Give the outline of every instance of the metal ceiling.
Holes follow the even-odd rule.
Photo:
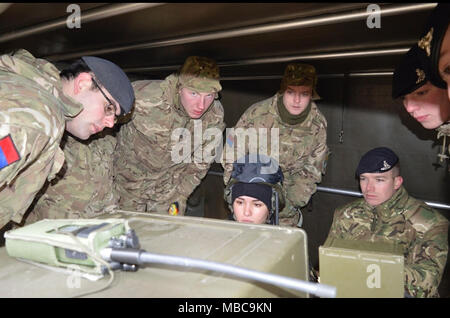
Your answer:
[[[315,65],[320,74],[383,72],[392,71],[401,56],[419,37],[430,12],[437,3],[424,3],[378,4],[381,9],[381,28],[369,28],[367,24],[369,3],[168,3],[81,3],[81,28],[68,28],[66,21],[73,11],[68,10],[70,3],[17,3],[0,5],[0,32],[1,54],[19,48],[26,48],[33,54],[62,64],[83,55],[102,56],[115,62],[124,68],[128,73],[151,78],[163,77],[179,67],[188,55],[204,55],[216,59],[220,66],[222,77],[276,76],[281,74],[286,63],[292,61],[304,61]]]

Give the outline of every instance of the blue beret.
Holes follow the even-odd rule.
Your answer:
[[[438,67],[441,45],[449,24],[450,22],[450,3],[439,3],[433,10],[430,15],[424,32],[423,33],[418,42],[418,46],[425,52],[430,61],[430,81],[436,86],[442,88],[447,88],[446,84],[440,76]]]
[[[133,89],[130,80],[120,67],[109,61],[101,58],[90,56],[83,56],[81,59],[85,62],[95,75],[96,78],[100,83],[120,105],[122,115],[128,113],[132,108],[135,98]]]
[[[358,177],[364,173],[381,173],[386,172],[390,170],[398,163],[399,159],[395,153],[391,149],[384,147],[379,147],[371,150],[364,154],[361,159],[356,170],[356,176]]]
[[[397,66],[394,71],[392,85],[392,96],[394,99],[411,93],[422,86],[430,80],[430,63],[425,52],[416,45],[415,45],[404,55],[401,61]]]

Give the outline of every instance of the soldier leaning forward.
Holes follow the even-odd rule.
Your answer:
[[[136,106],[130,122],[122,126],[117,136],[118,141],[114,165],[115,173],[115,191],[119,198],[119,207],[123,209],[184,215],[187,199],[206,174],[214,158],[202,156],[206,149],[216,149],[221,146],[221,138],[203,139],[203,133],[209,128],[216,128],[220,137],[224,127],[223,119],[224,113],[223,108],[216,96],[221,89],[218,66],[214,61],[207,58],[194,56],[187,58],[179,73],[171,74],[163,81],[137,81],[133,83],[136,96]],[[189,151],[174,151],[179,145],[185,143]],[[201,138],[201,142],[195,142],[194,138]]]
[[[428,19],[425,29],[416,45],[426,54],[430,69],[429,79],[433,85],[446,89],[449,100],[450,98],[450,72],[449,68],[450,54],[450,3],[439,3],[432,11]],[[442,138],[442,150],[439,156],[441,161],[449,158],[450,152],[450,144],[448,144],[450,137],[450,116],[446,119],[444,118],[445,123],[437,128],[438,134],[438,138]],[[445,113],[444,105],[441,105],[442,113]]]
[[[125,73],[116,65],[106,60],[94,57],[82,57],[60,73],[54,65],[42,59],[37,59],[24,49],[14,53],[0,56],[0,229],[10,221],[21,223],[24,214],[38,192],[47,180],[53,179],[60,169],[64,161],[64,155],[59,145],[65,129],[80,139],[87,139],[90,135],[102,130],[106,126],[113,127],[115,116],[130,111],[134,98],[132,87]]]
[[[80,141],[67,134],[64,135],[62,143],[66,160],[63,167],[54,180],[47,184],[39,194],[31,207],[30,212],[26,219],[26,223],[32,223],[45,218],[55,219],[60,218],[82,218],[93,217],[116,208],[117,198],[113,196],[113,164],[116,139],[110,132],[106,130],[87,141]]]

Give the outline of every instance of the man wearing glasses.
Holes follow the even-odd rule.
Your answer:
[[[56,183],[52,182],[35,204],[27,219],[29,223],[45,218],[80,218],[93,217],[117,207],[130,210],[167,213],[172,203],[179,208],[170,211],[184,214],[187,198],[206,174],[211,162],[175,163],[171,161],[172,133],[176,128],[185,128],[190,132],[192,144],[194,121],[201,124],[203,133],[208,127],[218,127],[221,132],[224,128],[222,104],[215,98],[221,89],[219,81],[219,71],[215,62],[209,59],[200,57],[190,57],[186,61],[179,74],[172,74],[163,81],[137,81],[132,84],[136,95],[136,103],[131,120],[121,126],[116,138],[104,132],[89,139],[89,143],[79,141],[68,136],[64,149],[67,160],[67,171],[63,174],[59,174]],[[186,156],[192,157],[194,150]],[[207,146],[204,142],[202,150]]]
[[[97,57],[83,57],[65,69],[60,73],[54,65],[42,59],[37,59],[25,50],[19,50],[11,54],[0,55],[0,226],[0,230],[10,221],[20,224],[25,212],[46,180],[52,180],[61,168],[65,159],[64,154],[60,147],[60,142],[65,130],[75,137],[84,140],[108,127],[113,127],[116,116],[128,113],[134,102],[134,93],[129,80],[123,71],[112,62]]]

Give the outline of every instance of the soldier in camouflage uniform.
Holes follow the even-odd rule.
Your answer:
[[[221,149],[221,137],[224,126],[223,119],[224,113],[222,105],[217,99],[217,94],[221,89],[218,66],[214,61],[208,58],[193,56],[187,58],[179,73],[170,74],[164,81],[137,81],[133,83],[136,96],[136,106],[130,122],[122,126],[117,136],[117,147],[114,165],[115,173],[114,185],[121,209],[151,212],[163,214],[184,215],[188,198],[206,174],[214,158],[202,157],[206,150]],[[189,150],[181,155],[183,160],[174,157],[174,149],[185,141]],[[208,128],[217,130],[218,138],[204,140],[202,135]]]
[[[405,297],[438,297],[438,288],[443,274],[448,252],[448,220],[423,202],[409,196],[404,187],[396,154],[388,148],[380,147],[367,152],[361,159],[356,171],[364,198],[357,200],[335,210],[333,222],[328,237],[340,239],[392,243],[401,247],[404,253],[405,275]]]
[[[25,212],[35,196],[46,180],[52,180],[60,169],[64,161],[64,155],[59,145],[65,129],[79,139],[87,139],[90,135],[102,130],[105,126],[113,127],[116,115],[130,110],[133,102],[134,96],[129,80],[118,66],[106,60],[93,57],[84,57],[69,67],[66,72],[59,72],[55,66],[44,60],[35,58],[25,50],[20,50],[14,53],[0,56],[0,229],[11,220],[20,223]],[[73,69],[82,65],[82,70],[76,74],[70,73]]]
[[[447,83],[447,93],[449,101],[450,99],[450,4],[446,3],[440,3],[433,11],[430,20],[431,22],[430,31],[432,27],[435,33],[433,38],[431,41],[430,55],[431,65],[431,70],[437,84],[439,81]],[[443,143],[441,156],[441,160],[450,158],[450,115],[446,123],[438,128],[438,138],[443,138]],[[445,150],[448,150],[447,155],[445,155]],[[423,47],[427,48],[426,43]]]
[[[438,139],[444,136],[443,141],[442,151],[438,156],[441,162],[448,157],[445,153],[446,136],[450,136],[450,100],[447,95],[446,84],[442,81],[435,84],[431,82],[431,70],[430,61],[423,50],[416,45],[407,52],[400,63],[394,71],[392,87],[392,98],[401,98],[406,111],[426,129],[436,129],[438,133]]]
[[[288,64],[285,70],[280,89],[274,96],[250,106],[241,117],[232,132],[228,134],[224,150],[224,184],[228,183],[233,167],[232,162],[241,156],[239,148],[239,139],[243,138],[237,129],[242,127],[246,132],[250,128],[263,128],[267,129],[267,149],[272,149],[272,139],[279,142],[279,156],[267,152],[265,144],[258,144],[255,151],[251,144],[245,146],[245,153],[255,153],[266,154],[277,159],[284,174],[285,207],[280,213],[280,225],[291,226],[301,226],[302,220],[300,208],[307,204],[311,196],[316,190],[316,183],[320,183],[325,170],[328,153],[328,148],[326,144],[326,135],[327,121],[313,101],[319,97],[315,89],[317,78],[314,66],[303,64]],[[277,133],[278,128],[279,141],[270,134]]]
[[[93,217],[116,208],[117,201],[113,194],[113,168],[114,152],[116,145],[116,139],[111,132],[105,130],[86,141],[80,141],[68,134],[64,135],[61,143],[65,158],[64,166],[54,179],[42,189],[31,207],[30,212],[26,219],[26,223],[32,223],[45,218],[82,218]]]
[[[433,85],[447,90],[447,96],[450,101],[450,23],[450,4],[446,3],[439,3],[433,10],[429,17],[425,30],[417,43],[418,46],[426,57],[430,68],[429,79]],[[439,155],[441,163],[445,159],[450,159],[450,115],[448,115],[446,120],[444,117],[444,124],[437,128],[438,134],[438,138],[442,138],[443,143],[442,147],[442,151]],[[441,103],[441,111],[445,112],[446,103]]]
[[[439,3],[433,10],[430,15],[424,31],[417,44],[422,50],[423,50],[430,62],[430,79],[433,84],[439,86],[443,86],[447,84],[448,96],[450,97],[450,86],[448,86],[450,82],[450,71],[449,67],[450,59],[450,3]]]

